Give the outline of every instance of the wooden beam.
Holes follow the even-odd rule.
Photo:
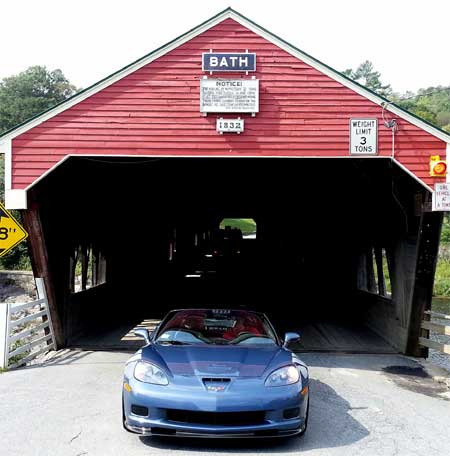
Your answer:
[[[24,228],[29,233],[28,242],[30,255],[34,276],[43,278],[47,294],[50,313],[54,330],[57,348],[64,346],[64,339],[60,316],[58,310],[56,301],[54,285],[48,259],[48,254],[41,222],[39,209],[37,204],[33,201],[29,201],[29,209],[21,211]]]
[[[81,291],[85,291],[87,287],[88,266],[89,254],[89,249],[87,246],[83,245],[80,249],[79,256],[80,254],[81,270]]]
[[[450,325],[447,325],[439,323],[427,321],[422,321],[422,323],[421,327],[426,330],[435,332],[441,334],[450,336]]]
[[[424,312],[426,314],[436,318],[450,320],[450,315],[445,314],[429,310]]]
[[[446,344],[444,344],[428,339],[420,337],[419,340],[420,345],[439,351],[446,354],[450,354],[450,345]]]
[[[378,289],[377,284],[375,277],[373,261],[374,261],[373,249],[374,248],[370,247],[365,249],[366,257],[367,282],[367,290],[373,293],[378,293]]]
[[[431,310],[431,304],[435,273],[438,256],[439,243],[443,217],[442,212],[423,212],[421,218],[419,230],[416,266],[413,294],[410,311],[408,329],[408,338],[406,354],[413,356],[426,357],[427,353],[420,347],[419,338],[425,340],[422,325],[422,320],[430,318],[424,311]]]
[[[92,245],[91,251],[92,271],[91,282],[92,280],[92,286],[94,286],[98,285],[99,281],[99,263],[100,253],[96,245]]]
[[[375,247],[374,250],[377,270],[378,286],[378,291],[380,295],[385,296],[386,296],[386,287],[384,277],[383,265],[382,252],[382,248],[380,247]]]

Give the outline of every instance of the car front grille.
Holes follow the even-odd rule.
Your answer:
[[[233,412],[206,412],[182,410],[170,409],[166,409],[166,418],[171,421],[186,423],[211,425],[230,426],[254,425],[263,424],[265,421],[265,411]]]

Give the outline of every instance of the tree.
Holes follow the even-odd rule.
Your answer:
[[[352,79],[370,89],[374,91],[378,94],[385,97],[389,97],[392,93],[392,89],[390,84],[383,85],[381,81],[381,72],[375,71],[373,65],[370,61],[366,60],[366,61],[360,64],[356,70],[348,69],[342,72],[344,75]]]
[[[32,66],[17,75],[4,78],[0,83],[0,135],[11,128],[65,100],[76,92],[76,88],[71,84],[59,69],[48,71],[45,66]],[[29,267],[29,262],[26,244],[22,243],[0,259],[0,268],[13,269],[21,269]],[[0,200],[4,202],[4,157],[0,154]],[[15,217],[20,220],[20,213],[13,211]]]
[[[71,85],[62,72],[58,69],[52,71],[48,71],[45,66],[32,66],[17,75],[4,78],[0,83],[0,134],[9,129],[42,112],[73,95],[76,91],[75,86]]]
[[[408,93],[397,98],[396,101],[400,106],[408,110],[445,130],[450,132],[450,87],[439,86],[435,87],[429,87],[425,89],[419,89],[417,94],[412,93]]]

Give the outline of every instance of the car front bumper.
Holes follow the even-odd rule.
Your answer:
[[[302,391],[302,384],[268,388],[258,379],[235,380],[225,392],[208,392],[194,378],[181,385],[162,386],[146,384],[133,379],[124,381],[129,384],[129,389],[124,389],[123,400],[124,426],[128,431],[143,435],[153,435],[195,437],[280,437],[298,434],[305,429],[308,399],[307,389]],[[190,412],[222,417],[225,415],[254,413],[261,417],[254,422],[235,423],[231,420],[225,424],[212,422],[191,422],[186,417],[181,421],[173,418],[171,411],[182,411],[182,416],[189,416]],[[285,418],[285,411],[298,409],[298,414],[291,418]],[[133,413],[132,406],[139,407],[139,414]]]

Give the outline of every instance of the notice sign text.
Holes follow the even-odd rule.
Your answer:
[[[235,72],[239,71],[252,72],[256,71],[256,53],[202,53],[202,67],[203,71]]]
[[[257,113],[259,110],[259,80],[253,79],[200,79],[200,112],[207,113]]]
[[[434,187],[434,191],[432,195],[432,211],[450,211],[450,183],[436,183]]]
[[[377,154],[378,123],[377,119],[350,119],[350,153],[357,155]]]

